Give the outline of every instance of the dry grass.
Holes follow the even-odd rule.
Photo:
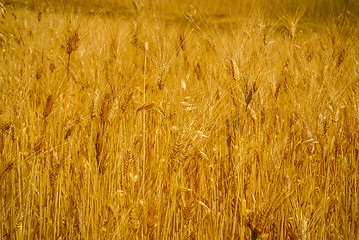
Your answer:
[[[171,16],[161,10],[161,3],[137,2],[125,4],[120,15],[114,10],[99,11],[96,4],[78,11],[69,8],[69,3],[38,6],[18,3],[1,5],[0,38],[1,53],[0,70],[0,238],[7,239],[352,239],[359,238],[358,160],[359,144],[358,39],[357,14],[348,11],[314,18],[311,11],[299,8],[291,9],[288,1],[279,7],[264,11],[268,4],[258,5],[258,11],[247,7],[248,14],[231,9],[226,16],[215,16],[216,1],[208,8],[199,3],[187,8],[182,5]],[[76,7],[84,3],[73,1]]]

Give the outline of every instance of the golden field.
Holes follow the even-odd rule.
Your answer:
[[[359,57],[358,4],[351,0],[335,1],[229,1],[224,4],[219,0],[201,1],[81,1],[14,1],[1,2],[0,36],[0,239],[355,239],[359,238],[359,87]]]

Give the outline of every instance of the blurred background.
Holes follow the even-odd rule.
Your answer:
[[[130,14],[133,10],[140,11],[151,10],[159,13],[170,14],[173,16],[179,16],[189,14],[193,15],[203,13],[215,17],[249,16],[253,14],[260,14],[264,17],[275,17],[284,13],[289,14],[293,14],[298,13],[302,14],[304,18],[327,18],[337,17],[343,14],[351,14],[357,16],[359,12],[359,1],[355,0],[262,0],[228,0],[226,1],[220,0],[130,0],[46,0],[5,0],[3,5],[26,5],[31,8],[53,7],[54,8],[63,7],[79,9],[83,11],[105,11],[116,12],[124,14]]]

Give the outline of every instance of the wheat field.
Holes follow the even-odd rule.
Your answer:
[[[359,170],[358,166],[359,144],[359,7],[355,1],[294,1],[229,1],[223,5],[220,0],[200,1],[81,1],[22,1],[8,0],[1,3],[0,32],[0,239],[326,239],[359,239]]]

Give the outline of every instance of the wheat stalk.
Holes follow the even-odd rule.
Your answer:
[[[113,124],[113,123],[118,116],[120,107],[119,104],[119,97],[117,97],[114,101],[111,108],[110,113],[109,111],[108,121],[110,125]]]
[[[6,174],[10,171],[16,166],[17,161],[18,160],[14,159],[10,161],[5,164],[0,170],[0,181],[4,178]]]
[[[232,59],[231,62],[231,70],[233,79],[237,82],[240,82],[240,73],[239,68],[235,60]]]
[[[127,150],[123,163],[123,172],[124,176],[127,176],[129,174],[131,166],[134,160],[134,156],[132,151],[131,150]]]
[[[97,163],[100,163],[100,158],[102,153],[103,145],[103,137],[102,130],[99,130],[97,134],[95,146],[96,150],[96,155]]]
[[[102,104],[100,117],[103,124],[105,124],[108,118],[109,110],[109,103],[110,95],[108,94],[107,93],[104,99]]]
[[[142,110],[146,110],[151,109],[154,105],[154,103],[144,103],[146,104],[142,104],[140,107],[139,106],[136,110],[137,113]]]
[[[46,135],[44,133],[40,136],[39,136],[34,146],[34,152],[38,153],[42,151],[45,146],[46,142]]]
[[[104,174],[108,166],[109,162],[108,158],[109,158],[107,154],[106,156],[101,159],[99,163],[99,172],[100,174]]]
[[[164,75],[162,71],[158,76],[157,79],[157,85],[159,90],[162,90],[164,86],[163,79],[163,75]]]
[[[51,186],[54,186],[58,177],[59,172],[61,164],[57,162],[53,162],[55,163],[52,163],[52,166],[49,173],[50,183]]]
[[[338,67],[344,62],[346,55],[346,49],[342,49],[338,54],[336,63],[336,67]]]
[[[141,207],[140,203],[136,203],[133,207],[130,213],[130,220],[131,226],[133,231],[137,232],[141,226]]]
[[[150,228],[152,228],[156,227],[158,219],[158,204],[155,202],[153,202],[150,206],[148,210],[147,226]]]
[[[100,99],[99,95],[99,91],[97,90],[96,90],[94,95],[95,95],[92,100],[92,103],[90,109],[91,118],[98,117],[98,114],[100,106],[99,101],[100,103],[99,99]]]
[[[45,107],[44,106],[43,117],[44,119],[48,117],[48,116],[51,112],[53,106],[54,100],[52,95],[50,94],[47,99]]]
[[[72,133],[74,128],[81,122],[82,118],[83,117],[78,117],[68,122],[65,128],[65,132],[66,132],[65,136],[65,140],[69,138],[70,137]]]

